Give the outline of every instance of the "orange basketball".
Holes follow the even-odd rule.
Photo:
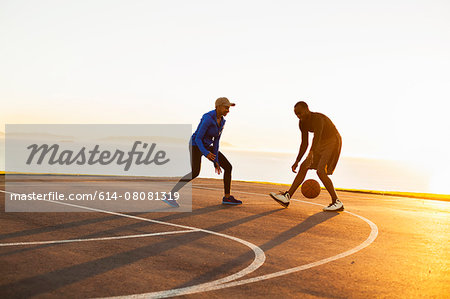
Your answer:
[[[315,180],[311,179],[304,181],[302,185],[301,186],[301,192],[305,197],[310,198],[315,198],[320,194],[321,190],[319,183]]]

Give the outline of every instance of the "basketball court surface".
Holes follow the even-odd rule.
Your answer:
[[[334,298],[425,297],[444,298],[450,294],[450,202],[345,192],[337,192],[346,207],[344,212],[322,212],[322,207],[329,203],[328,193],[323,190],[317,199],[305,199],[298,190],[288,209],[284,209],[268,196],[269,192],[284,190],[286,186],[233,181],[232,194],[245,203],[240,206],[222,206],[222,180],[196,179],[193,183],[193,211],[184,213],[168,212],[136,213],[121,213],[98,210],[78,213],[4,213],[6,192],[2,181],[0,196],[0,298],[102,298],[107,297],[144,298],[181,296],[196,298],[300,298],[330,297]]]

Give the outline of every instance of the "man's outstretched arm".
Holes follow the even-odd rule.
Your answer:
[[[301,127],[300,126],[301,133],[302,139],[298,155],[296,160],[292,166],[292,171],[295,172],[299,162],[300,162],[308,147],[308,131],[304,130],[301,129]]]

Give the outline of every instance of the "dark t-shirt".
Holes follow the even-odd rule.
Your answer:
[[[317,149],[322,140],[327,140],[331,138],[336,138],[339,134],[335,126],[329,118],[325,114],[315,112],[311,112],[310,117],[306,120],[300,120],[299,125],[300,129],[302,133],[302,138],[308,137],[308,132],[314,132],[314,137],[312,147],[313,150]]]

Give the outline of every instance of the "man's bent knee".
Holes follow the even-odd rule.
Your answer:
[[[225,167],[221,167],[223,168],[225,172],[231,172],[232,170],[232,165],[230,165],[232,164],[228,165]]]
[[[198,178],[198,176],[200,172],[201,171],[194,171],[196,172],[192,172],[192,179],[195,179],[197,176]]]
[[[327,176],[327,174],[325,170],[326,169],[318,169],[316,172],[319,177],[319,178]]]
[[[309,161],[305,161],[303,162],[302,162],[300,166],[300,170],[305,170],[309,169],[311,163],[307,162]]]

